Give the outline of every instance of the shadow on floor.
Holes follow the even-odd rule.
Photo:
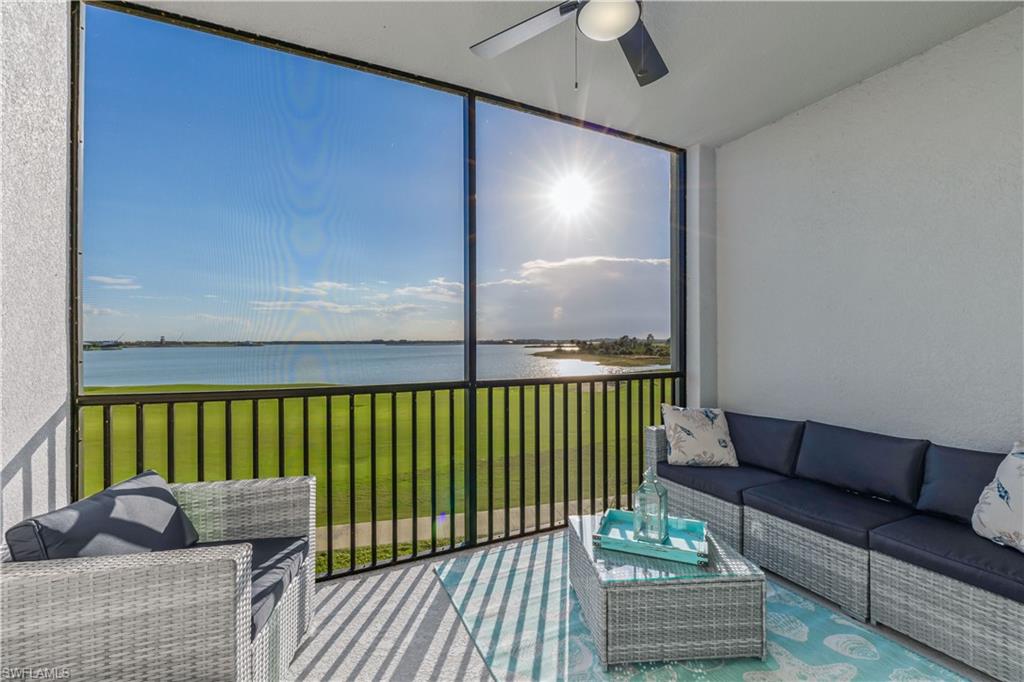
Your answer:
[[[349,680],[385,679],[390,680],[486,680],[490,676],[431,567],[436,561],[425,560],[414,564],[319,584],[317,591],[318,607],[312,626],[312,633],[300,649],[290,669],[292,679]]]

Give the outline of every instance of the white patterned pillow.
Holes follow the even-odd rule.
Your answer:
[[[731,440],[725,415],[721,410],[705,408],[685,408],[664,404],[662,408],[667,440],[669,444],[668,462],[671,464],[693,466],[715,466],[734,467],[738,466],[737,456]]]
[[[972,526],[976,533],[995,542],[1024,552],[1024,444],[1018,442],[997,469],[995,478],[983,491],[973,513]]]

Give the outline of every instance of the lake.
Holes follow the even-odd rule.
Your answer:
[[[87,351],[83,353],[83,382],[86,387],[185,384],[245,385],[260,384],[321,383],[359,385],[454,381],[463,378],[463,346],[431,344],[342,344],[274,345],[260,346],[214,346],[131,347],[109,351]],[[536,357],[533,353],[545,349],[511,345],[478,345],[478,378],[483,379],[538,378],[628,373],[651,370],[668,370],[668,364],[645,367],[610,367],[578,360]]]

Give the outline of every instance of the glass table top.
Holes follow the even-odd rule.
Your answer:
[[[707,534],[709,557],[707,565],[701,566],[599,548],[594,546],[593,535],[600,525],[602,515],[569,516],[569,532],[577,536],[571,540],[578,540],[596,569],[599,580],[603,583],[616,583],[660,581],[700,580],[705,581],[747,579],[764,575],[761,570],[729,546],[716,540],[711,533]]]

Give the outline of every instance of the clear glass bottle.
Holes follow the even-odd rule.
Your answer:
[[[667,538],[668,533],[667,524],[667,490],[658,480],[655,469],[651,467],[645,472],[643,481],[634,494],[633,504],[634,532],[634,539],[658,544],[662,544]]]

